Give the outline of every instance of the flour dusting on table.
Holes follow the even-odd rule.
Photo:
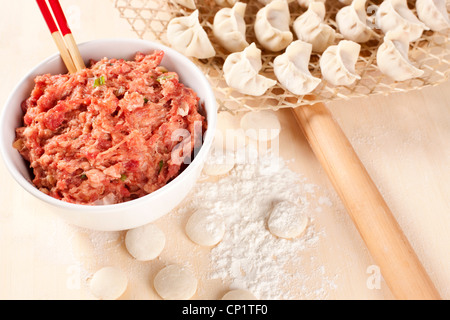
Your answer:
[[[181,234],[170,237],[160,257],[150,262],[138,262],[130,256],[124,246],[124,232],[105,232],[89,230],[68,225],[58,218],[53,224],[46,224],[49,229],[38,243],[45,249],[42,258],[69,265],[69,271],[77,270],[81,281],[76,289],[83,289],[90,298],[87,286],[93,273],[104,266],[117,266],[127,273],[129,281],[128,299],[141,299],[156,296],[151,283],[155,273],[168,263],[179,263],[195,271],[200,283],[197,298],[220,299],[220,292],[207,290],[209,281],[222,281],[222,289],[247,289],[260,299],[326,299],[336,287],[335,279],[319,259],[319,246],[326,233],[315,222],[315,217],[321,208],[329,207],[331,200],[323,195],[318,186],[310,182],[303,176],[289,169],[289,162],[269,153],[262,155],[248,147],[244,154],[235,155],[236,165],[228,174],[220,177],[201,177],[187,198],[178,208],[164,218],[161,226],[166,228],[165,232],[183,232],[187,218],[194,212],[201,208],[222,216],[225,224],[225,234],[218,244],[210,248],[197,245]],[[300,212],[308,216],[308,227],[302,235],[293,239],[278,238],[268,231],[267,220],[274,203],[285,200],[299,204]],[[68,281],[74,277],[70,272]]]
[[[324,268],[313,258],[323,232],[316,229],[313,213],[315,208],[327,201],[322,197],[316,200],[315,186],[307,182],[305,178],[289,169],[285,161],[281,158],[268,154],[243,163],[237,164],[231,172],[217,181],[207,181],[199,182],[191,193],[192,199],[188,205],[184,206],[183,211],[192,211],[198,208],[205,208],[213,213],[222,215],[226,226],[226,232],[221,242],[210,250],[210,272],[207,276],[208,279],[221,279],[232,288],[248,289],[260,299],[294,299],[298,298],[315,299],[326,298],[327,292],[335,286],[332,279],[327,278]],[[267,228],[267,219],[274,203],[285,200],[301,204],[302,213],[308,215],[310,222],[305,234],[293,239],[282,239],[271,234]]]

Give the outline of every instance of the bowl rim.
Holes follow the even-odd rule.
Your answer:
[[[142,197],[125,202],[113,204],[101,205],[90,205],[71,203],[51,197],[39,190],[27,179],[20,173],[5,149],[6,145],[5,139],[0,129],[0,152],[8,171],[12,176],[24,189],[37,198],[46,202],[54,206],[75,211],[94,213],[103,213],[106,211],[121,211],[128,208],[140,205],[166,192],[170,192],[178,182],[182,182],[188,175],[190,171],[195,170],[195,166],[209,151],[208,145],[211,146],[214,138],[214,133],[216,129],[217,117],[209,113],[205,109],[208,126],[203,136],[202,144],[198,152],[191,162],[179,175],[162,187],[155,191]],[[156,50],[161,50],[169,56],[175,56],[178,61],[189,66],[197,73],[197,78],[206,92],[204,101],[212,104],[211,109],[217,111],[217,103],[211,85],[202,71],[187,57],[177,51],[158,42],[141,39],[125,38],[102,38],[88,41],[78,44],[81,52],[84,46],[96,43],[96,44],[116,42],[121,43],[131,42],[135,43],[150,44]],[[5,121],[8,107],[13,99],[15,94],[23,84],[36,74],[36,70],[40,68],[44,65],[59,57],[59,51],[40,62],[24,75],[12,90],[5,103],[1,111],[0,118],[0,127]]]

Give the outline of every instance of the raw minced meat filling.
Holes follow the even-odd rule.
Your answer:
[[[159,66],[165,53],[158,51],[148,55],[139,52],[133,61],[106,59],[96,62],[92,61],[92,66],[74,74],[54,75],[44,75],[36,77],[35,86],[30,96],[22,105],[24,113],[24,126],[17,129],[14,146],[29,163],[34,175],[33,182],[38,189],[55,198],[69,202],[83,204],[116,203],[128,201],[148,194],[160,188],[180,173],[183,163],[175,160],[193,151],[195,135],[194,128],[202,134],[206,128],[206,120],[199,112],[199,99],[194,91],[178,81],[178,75]],[[188,133],[190,140],[187,145],[190,149],[186,153],[186,145],[178,152],[181,138],[177,130]],[[177,154],[174,160],[173,153]]]

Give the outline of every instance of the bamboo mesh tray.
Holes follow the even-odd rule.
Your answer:
[[[332,101],[377,94],[387,94],[395,92],[404,92],[438,84],[447,80],[450,74],[450,45],[449,38],[450,32],[440,33],[429,31],[425,31],[420,39],[410,44],[409,57],[413,64],[425,72],[422,77],[400,82],[396,82],[381,73],[376,63],[376,50],[383,40],[383,35],[380,30],[374,29],[376,35],[368,43],[362,44],[361,51],[356,67],[357,73],[361,75],[361,79],[349,86],[334,86],[323,81],[312,93],[314,100],[292,94],[278,83],[263,95],[258,97],[244,95],[228,87],[224,80],[222,66],[229,53],[217,43],[212,32],[212,25],[215,13],[222,8],[217,5],[214,0],[195,0],[200,13],[200,22],[207,33],[216,51],[216,56],[208,59],[191,59],[199,66],[211,83],[217,99],[219,111],[228,111],[233,112],[248,110],[275,109],[286,107],[295,107],[320,102],[326,103]],[[192,11],[170,0],[115,0],[115,7],[119,10],[120,16],[128,21],[140,39],[155,40],[170,47],[166,35],[166,28],[171,19],[178,16],[190,14]],[[255,42],[259,46],[255,36],[253,27],[257,11],[264,6],[256,0],[240,0],[247,3],[245,19],[247,26],[246,35],[248,43]],[[262,67],[260,74],[276,80],[273,70],[273,59],[282,52],[275,53],[262,50]],[[330,26],[336,28],[335,17],[338,10],[344,6],[338,0],[327,0],[327,14],[325,20]],[[312,53],[309,68],[313,76],[321,78],[319,63],[320,55]],[[291,23],[307,9],[300,7],[296,1],[290,3]],[[369,15],[382,1],[367,0]],[[414,11],[414,0],[409,0],[409,6]]]

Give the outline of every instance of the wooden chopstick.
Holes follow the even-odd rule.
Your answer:
[[[53,12],[53,16],[48,7],[46,0],[36,0],[41,12],[61,55],[62,60],[64,61],[69,73],[74,73],[83,69],[86,68],[74,38],[66,20],[64,13],[58,0],[49,0],[50,6]]]
[[[75,73],[77,70],[67,47],[56,24],[53,19],[53,17],[47,5],[46,0],[36,0],[37,3],[47,25],[49,29],[53,39],[60,53],[61,57],[67,68],[69,73]]]

